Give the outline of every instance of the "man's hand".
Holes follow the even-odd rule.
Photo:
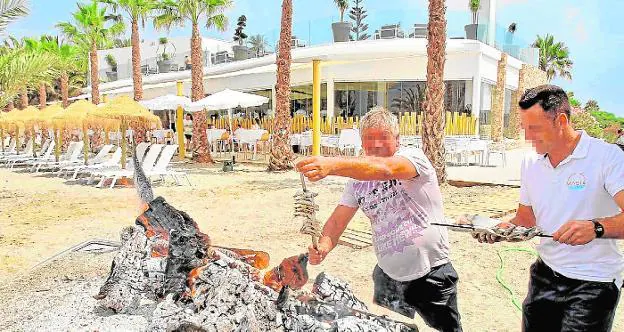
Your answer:
[[[582,245],[586,244],[590,242],[596,238],[594,227],[594,223],[586,220],[582,221],[576,220],[572,220],[574,221],[569,221],[560,227],[553,235],[553,240],[559,242],[563,244],[573,245]]]
[[[331,238],[327,236],[323,236],[319,239],[317,249],[311,244],[308,249],[309,253],[309,263],[312,265],[317,265],[322,262],[333,247]]]
[[[472,232],[472,236],[476,239],[481,243],[488,243],[492,244],[496,242],[500,242],[502,238],[494,233],[495,232],[482,229],[484,230],[476,230]],[[504,230],[510,229],[508,230],[512,230],[515,226],[514,224],[507,222],[502,222],[493,227]]]
[[[314,157],[307,157],[299,161],[296,165],[296,169],[313,182],[319,181],[327,176],[331,174],[332,165],[330,159],[331,158],[312,156]]]

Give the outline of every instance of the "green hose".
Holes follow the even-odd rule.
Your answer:
[[[504,280],[502,276],[505,268],[505,262],[502,256],[502,253],[511,251],[518,252],[524,252],[529,253],[537,257],[538,253],[533,249],[524,248],[516,247],[512,247],[510,248],[506,248],[498,250],[497,254],[499,258],[500,264],[496,274],[496,279],[501,286],[510,294],[512,303],[517,310],[522,311],[522,307],[516,296],[515,292],[511,288]]]

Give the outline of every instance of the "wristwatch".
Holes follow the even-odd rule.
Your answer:
[[[601,238],[604,234],[604,228],[602,224],[597,220],[599,219],[593,219],[591,220],[594,224],[594,229],[596,236],[596,238]]]

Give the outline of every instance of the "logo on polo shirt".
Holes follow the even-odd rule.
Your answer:
[[[584,173],[573,173],[568,179],[566,184],[567,184],[569,190],[581,190],[585,189],[586,185],[586,177],[582,174]]]

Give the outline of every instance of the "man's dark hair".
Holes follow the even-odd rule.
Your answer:
[[[539,104],[549,116],[553,119],[558,115],[562,113],[566,114],[567,118],[570,119],[571,110],[567,94],[563,89],[555,85],[540,85],[526,90],[519,101],[519,105],[522,110],[526,110],[535,105],[535,104]]]

